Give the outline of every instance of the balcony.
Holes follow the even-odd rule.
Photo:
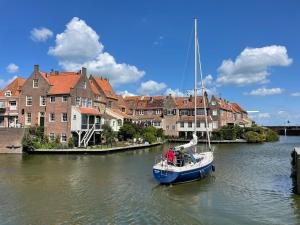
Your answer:
[[[87,130],[92,128],[94,124],[81,124],[81,129],[83,130]],[[100,123],[95,123],[95,130],[99,130],[98,131],[102,129],[102,127]]]

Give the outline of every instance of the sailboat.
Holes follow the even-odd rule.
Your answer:
[[[164,156],[160,156],[153,167],[153,174],[156,180],[161,184],[169,184],[187,182],[196,180],[201,179],[207,176],[210,172],[216,170],[213,164],[214,160],[214,157],[210,141],[210,135],[209,133],[205,93],[205,89],[203,81],[202,73],[202,69],[200,57],[200,51],[197,33],[197,20],[195,17],[194,22],[194,41],[195,49],[194,82],[194,104],[195,102],[194,109],[195,110],[194,117],[194,128],[193,137],[189,143],[181,145],[169,150]],[[197,73],[198,65],[200,75],[202,92],[204,107],[206,131],[207,144],[208,149],[203,152],[197,153],[197,147],[198,139],[196,134],[197,114]]]

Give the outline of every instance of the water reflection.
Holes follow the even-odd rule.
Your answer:
[[[277,143],[257,144],[251,145],[245,144],[215,145],[215,156],[216,172],[211,176],[199,181],[177,185],[164,186],[158,185],[152,176],[152,166],[156,155],[160,154],[167,149],[168,145],[140,150],[112,154],[94,155],[0,155],[0,218],[1,224],[299,224],[300,198],[291,192],[292,184],[290,178],[290,152],[295,145],[300,145],[300,137],[286,137]],[[198,145],[199,151],[205,145]]]

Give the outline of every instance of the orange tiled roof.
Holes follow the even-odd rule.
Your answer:
[[[193,96],[189,96],[191,97],[177,97],[175,98],[175,102],[178,108],[184,109],[185,108],[194,108],[194,103],[195,101]],[[197,104],[196,102],[197,108],[202,108],[204,107],[203,98],[202,96],[197,96]],[[208,107],[208,100],[206,97],[206,107]]]
[[[98,111],[92,108],[86,108],[82,107],[80,108],[79,109],[81,114],[96,115],[100,115],[102,114]]]
[[[98,85],[102,90],[104,92],[105,96],[109,98],[118,99],[117,95],[113,92],[112,88],[108,81],[108,80],[105,79],[101,77],[97,77],[95,76],[93,77]]]
[[[122,107],[127,108],[127,106],[124,99],[121,95],[117,95],[118,97],[118,105]]]
[[[123,112],[119,111],[121,110],[115,109],[111,109],[113,112],[123,117],[124,118],[129,119],[133,118],[132,117]]]
[[[25,83],[26,80],[27,79],[18,77],[15,79],[3,89],[0,92],[0,96],[4,96],[6,91],[10,90],[12,92],[11,95],[12,96],[19,96],[20,94],[20,90],[24,83]]]
[[[231,105],[233,110],[236,112],[244,112],[245,114],[246,111],[236,103],[232,103]]]
[[[46,77],[46,78],[51,86],[49,91],[48,94],[65,94],[70,93],[70,89],[74,87],[77,83],[80,78],[80,74],[73,72],[64,72],[60,73],[47,76]]]

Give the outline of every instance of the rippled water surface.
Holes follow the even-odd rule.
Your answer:
[[[216,172],[212,175],[203,180],[184,184],[169,186],[158,186],[152,175],[152,166],[156,155],[166,150],[167,145],[142,150],[104,155],[0,155],[0,224],[206,224],[285,224],[300,224],[300,197],[292,194],[292,184],[290,178],[290,153],[295,146],[300,146],[300,137],[282,137],[280,142],[261,144],[231,144],[215,146],[215,160]]]

